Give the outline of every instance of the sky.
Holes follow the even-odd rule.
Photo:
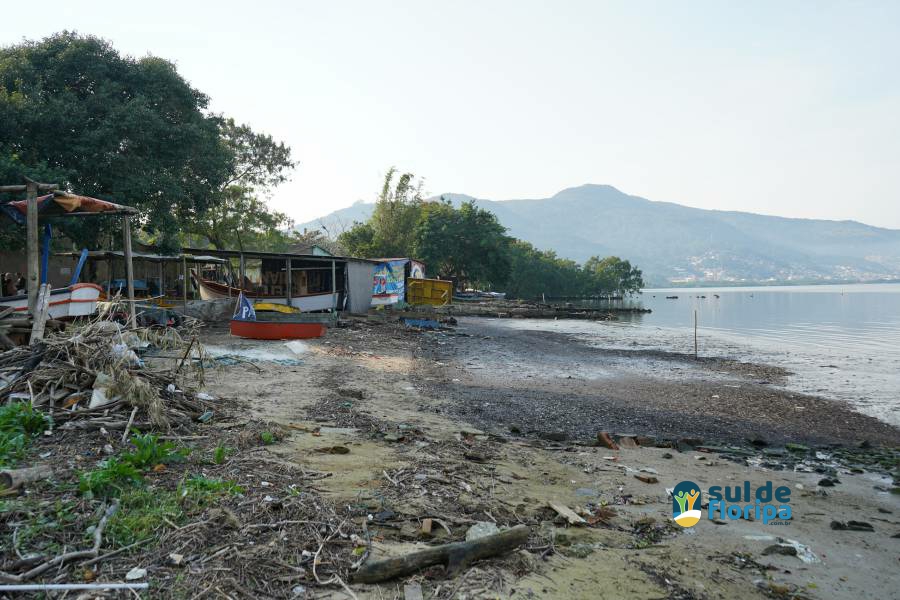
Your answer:
[[[361,200],[372,201],[389,166],[421,176],[430,195],[453,191],[491,200],[548,197],[565,188],[588,183],[608,184],[630,194],[697,207],[811,218],[850,219],[900,230],[900,2],[755,1],[623,2],[439,1],[156,1],[152,3],[44,0],[38,3],[3,3],[0,42],[4,46],[66,29],[106,37],[123,53],[138,56],[152,54],[173,61],[186,79],[211,97],[211,108],[289,144],[299,165],[289,182],[274,190],[271,205],[301,223]]]

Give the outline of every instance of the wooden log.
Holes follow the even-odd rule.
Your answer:
[[[32,467],[0,471],[0,487],[7,489],[15,489],[27,483],[44,480],[53,477],[54,471],[50,465],[40,465]]]
[[[446,563],[448,576],[455,575],[475,561],[504,553],[526,543],[531,530],[523,524],[506,530],[470,541],[452,543],[430,548],[403,556],[367,562],[352,577],[352,581],[358,583],[376,583],[412,574],[428,566]]]

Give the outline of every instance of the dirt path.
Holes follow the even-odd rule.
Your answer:
[[[582,427],[583,412],[564,422],[553,421],[563,396],[551,392],[558,383],[508,374],[508,413],[494,413],[478,404],[498,402],[496,387],[483,388],[451,373],[463,373],[462,365],[491,368],[493,358],[483,359],[483,346],[439,335],[405,331],[391,325],[359,325],[330,331],[327,338],[309,343],[293,364],[257,361],[255,368],[237,365],[213,373],[209,387],[221,395],[249,399],[254,415],[282,423],[288,436],[270,449],[280,458],[332,476],[315,482],[317,492],[363,516],[372,542],[372,558],[406,552],[423,544],[462,539],[473,523],[491,522],[503,527],[525,522],[533,528],[528,550],[477,564],[462,576],[446,580],[441,568],[429,569],[405,582],[352,587],[360,598],[403,598],[405,583],[421,583],[426,597],[631,598],[885,597],[898,587],[900,496],[889,494],[890,480],[871,473],[833,472],[842,482],[833,488],[817,487],[823,473],[764,470],[712,454],[645,447],[612,451],[599,447],[544,442],[528,436],[490,435],[457,416],[466,413],[495,432],[508,431],[508,424],[534,422],[537,432],[566,427],[573,438]],[[794,517],[786,527],[739,520],[720,525],[705,519],[688,531],[674,526],[665,488],[684,480],[696,481],[705,492],[712,485],[739,485],[746,479],[755,487],[768,480],[791,488]],[[547,505],[551,500],[602,518],[595,527],[565,527]],[[807,545],[816,556],[809,564],[794,556],[762,553],[780,537]],[[829,522],[853,518],[873,523],[875,532],[831,531]],[[277,343],[238,342],[236,351],[276,351],[290,358]],[[542,414],[530,415],[517,400],[527,394],[529,399],[550,399]],[[652,425],[673,418],[655,406],[640,414]],[[643,468],[656,472],[657,483],[644,483],[633,476]],[[234,340],[213,332],[206,342],[234,344]],[[431,534],[421,533],[424,518],[435,519]],[[639,434],[640,419],[622,423]],[[509,358],[520,361],[531,355],[510,351]],[[621,399],[620,411],[638,409]]]

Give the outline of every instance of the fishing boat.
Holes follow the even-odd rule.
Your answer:
[[[230,321],[230,333],[235,336],[250,339],[267,340],[306,339],[322,337],[326,333],[328,323],[333,319],[332,315],[314,315],[304,314],[297,310],[285,312],[283,307],[271,310],[265,310],[265,304],[257,304],[255,308],[246,296],[239,294],[235,312]]]
[[[249,298],[267,303],[287,305],[287,298],[283,295],[275,295],[241,289],[222,283],[200,278],[194,277],[202,300],[211,300],[229,298],[234,298],[242,294]],[[290,304],[304,312],[310,312],[332,310],[335,306],[339,307],[340,291],[332,292],[327,292],[292,295]]]
[[[91,315],[96,312],[100,296],[103,290],[99,285],[88,283],[76,283],[66,287],[51,290],[48,315],[52,319],[66,319]],[[28,298],[26,293],[14,296],[0,297],[0,310],[6,307],[12,307],[15,313],[25,313],[28,309]]]

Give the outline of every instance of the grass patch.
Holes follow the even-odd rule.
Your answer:
[[[183,461],[190,452],[187,448],[178,449],[172,441],[160,441],[157,435],[135,433],[131,438],[131,442],[135,447],[135,451],[121,454],[121,460],[130,464],[137,469],[143,470],[159,464],[169,464]]]
[[[110,520],[107,529],[108,537],[120,546],[128,545],[156,535],[160,529],[169,526],[166,520],[178,526],[185,520],[185,513],[178,501],[176,492],[150,488],[137,488],[123,492],[120,498],[120,509]]]
[[[276,436],[272,433],[268,431],[262,431],[260,434],[260,439],[264,445],[270,445],[276,442]]]
[[[81,494],[89,498],[98,497],[113,497],[120,496],[127,488],[134,487],[143,483],[143,478],[140,471],[132,464],[117,457],[113,457],[104,461],[98,469],[80,473],[78,486]]]
[[[105,460],[98,469],[81,473],[79,477],[79,491],[87,497],[119,497],[127,488],[134,487],[143,483],[142,473],[147,469],[157,465],[183,461],[190,451],[186,448],[177,448],[175,444],[169,441],[160,441],[157,435],[135,433],[130,440],[136,450]]]
[[[32,438],[40,434],[50,426],[50,419],[40,411],[36,411],[28,402],[14,402],[0,407],[0,467],[11,467],[23,458],[29,442]]]
[[[220,499],[232,495],[237,495],[243,493],[244,489],[233,481],[214,478],[208,478],[200,475],[196,475],[185,480],[180,484],[177,492],[180,503],[189,511],[201,510],[213,504]]]
[[[124,491],[121,495],[119,511],[110,520],[108,528],[110,537],[119,545],[124,546],[157,535],[159,530],[172,524],[179,526],[187,521],[189,516],[200,512],[225,497],[242,493],[243,489],[233,481],[194,476],[181,482],[175,491],[152,488],[135,488]]]
[[[214,464],[219,465],[224,464],[227,457],[232,451],[232,450],[220,444],[215,448],[213,453],[212,460]]]

